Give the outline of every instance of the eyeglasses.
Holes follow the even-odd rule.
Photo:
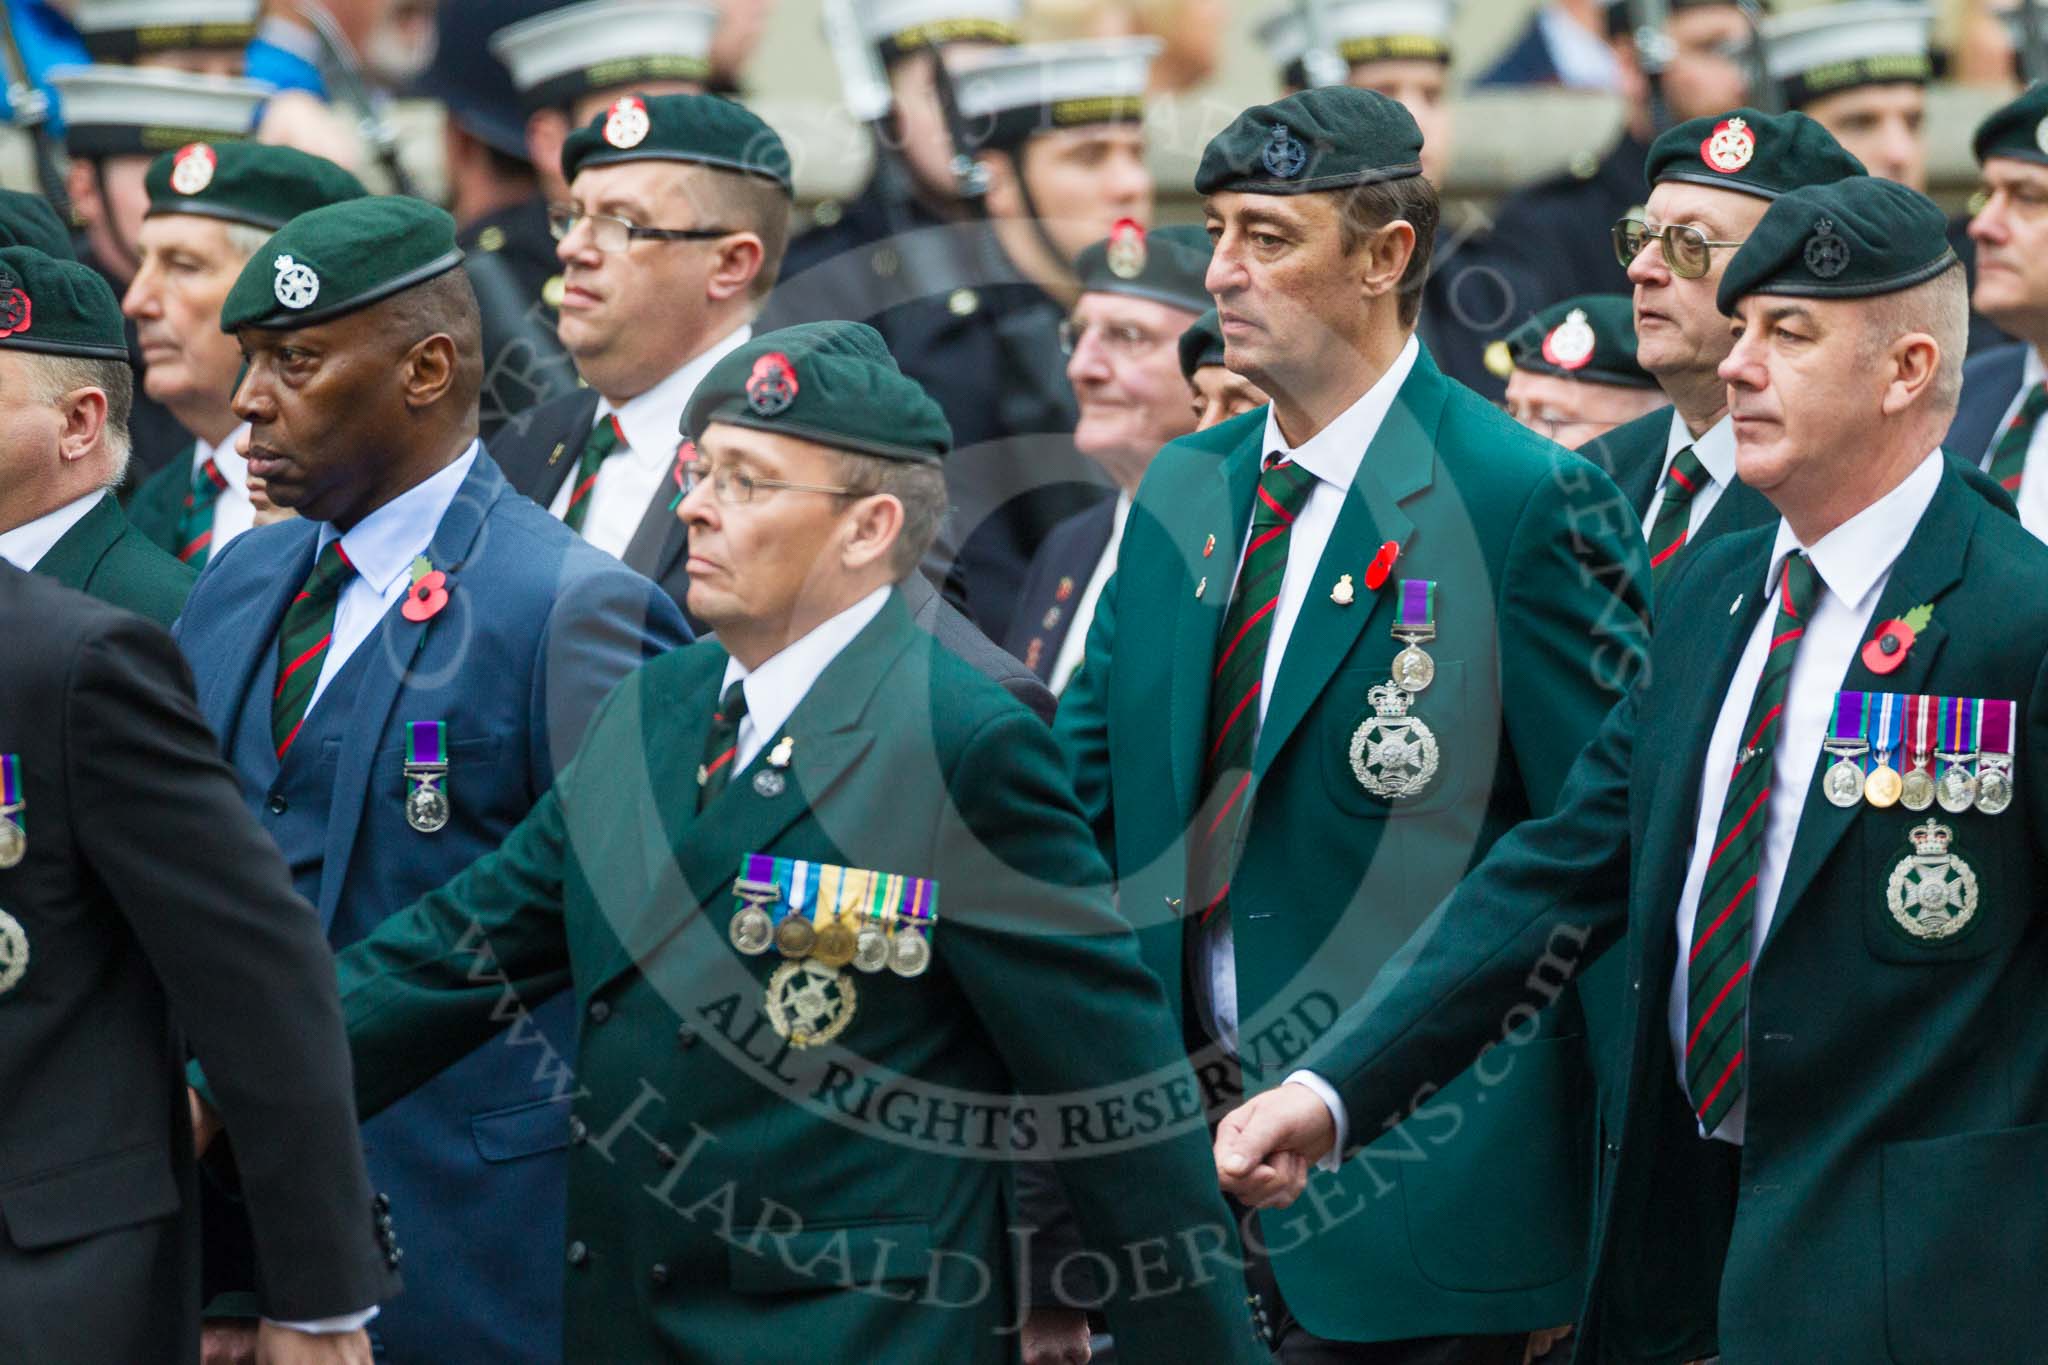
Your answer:
[[[1675,276],[1685,279],[1702,278],[1711,267],[1712,249],[1740,247],[1742,242],[1710,240],[1696,228],[1683,225],[1666,225],[1654,228],[1639,218],[1624,218],[1613,225],[1612,234],[1615,252],[1622,266],[1629,267],[1651,239],[1658,240],[1663,261]]]
[[[757,490],[802,491],[840,497],[865,497],[864,490],[851,487],[818,485],[753,476],[729,465],[712,465],[709,461],[698,460],[685,463],[681,468],[681,489],[686,498],[701,484],[709,481],[715,499],[723,506],[741,506],[752,502]]]
[[[635,240],[682,241],[710,240],[733,234],[733,229],[692,228],[682,229],[642,227],[617,216],[583,213],[569,205],[551,205],[546,213],[551,237],[558,241],[566,239],[581,222],[589,225],[593,243],[599,251],[609,254],[623,252]]]
[[[1112,354],[1126,359],[1142,357],[1157,349],[1167,339],[1130,324],[1086,324],[1066,318],[1059,323],[1058,338],[1062,354],[1071,357],[1089,333],[1098,333],[1103,347]]]

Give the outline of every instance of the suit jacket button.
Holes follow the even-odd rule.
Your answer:
[[[611,1013],[611,1007],[605,1000],[595,1000],[588,1006],[587,1016],[592,1024],[601,1024],[609,1018]]]
[[[694,1046],[698,1040],[698,1033],[691,1025],[683,1024],[677,1030],[677,1041],[679,1046],[684,1049],[688,1049]]]
[[[268,808],[273,815],[282,815],[288,811],[288,803],[281,794],[274,793],[269,797]]]
[[[572,1144],[582,1144],[587,1138],[588,1132],[586,1123],[579,1117],[571,1116],[568,1126],[569,1140]]]
[[[391,1202],[387,1194],[379,1193],[373,1197],[373,1212],[380,1214],[388,1213],[391,1207]]]
[[[586,1263],[589,1257],[589,1251],[585,1243],[580,1240],[570,1242],[566,1250],[566,1260],[572,1266],[580,1266]]]
[[[670,1270],[664,1263],[656,1263],[650,1269],[649,1274],[652,1284],[658,1287],[667,1285],[670,1280]]]

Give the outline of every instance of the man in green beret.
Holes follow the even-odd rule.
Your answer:
[[[56,259],[76,259],[69,228],[59,219],[44,195],[18,190],[0,189],[0,246],[31,246]]]
[[[222,303],[247,262],[273,232],[300,213],[367,193],[356,177],[336,164],[294,149],[243,142],[201,142],[158,156],[145,176],[150,205],[138,236],[139,267],[123,299],[123,311],[137,329],[147,395],[168,408],[193,438],[174,454],[160,453],[161,468],[132,497],[128,511],[137,531],[197,569],[259,517],[240,441],[247,430],[230,403],[242,360],[236,341],[219,327]],[[265,498],[261,515],[278,516]]]
[[[1179,337],[1209,303],[1204,281],[1211,251],[1207,234],[1197,227],[1166,227],[1148,234],[1135,220],[1125,220],[1104,240],[1082,251],[1077,264],[1083,290],[1060,334],[1080,412],[1073,445],[1108,475],[1118,493],[1061,522],[1047,534],[1024,577],[1005,647],[1059,694],[1079,666],[1090,620],[1110,573],[1135,491],[1159,449],[1195,429],[1177,356]]]
[[[1583,452],[1611,473],[1641,525],[1649,547],[1653,586],[1667,579],[1689,547],[1724,532],[1762,524],[1773,517],[1768,503],[1741,483],[1735,468],[1735,434],[1725,384],[1717,370],[1732,344],[1714,296],[1729,261],[1774,200],[1793,189],[1865,174],[1862,166],[1817,123],[1803,114],[1769,115],[1743,108],[1684,121],[1659,137],[1650,149],[1644,172],[1653,187],[1644,209],[1613,224],[1613,249],[1632,283],[1637,361],[1655,379],[1671,403],[1589,442]]]
[[[1000,1159],[1009,1148],[1059,1162],[1110,1281],[1106,1308],[1124,1360],[1165,1365],[1263,1360],[1247,1321],[1227,1211],[1214,1191],[1196,1095],[1160,988],[1117,915],[1048,730],[913,625],[894,583],[915,567],[945,510],[946,420],[865,326],[832,323],[764,335],[724,358],[699,386],[686,418],[693,449],[678,515],[691,524],[689,604],[718,640],[664,656],[610,697],[564,777],[502,847],[340,956],[342,991],[363,1112],[375,1114],[510,1023],[496,999],[570,983],[582,1014],[570,1141],[566,1359],[782,1361],[797,1342],[817,1358],[998,1363],[1015,1357],[1006,1329],[1022,1248],[1003,1229]]]
[[[1266,405],[1270,399],[1255,385],[1226,367],[1226,352],[1217,310],[1211,307],[1182,334],[1178,346],[1182,375],[1189,386],[1197,431],[1205,431],[1221,422]]]
[[[2048,1021],[2035,1005],[2048,972],[2039,845],[2048,811],[2048,552],[1938,448],[1960,388],[1967,291],[1936,204],[1902,185],[1860,176],[1787,193],[1769,208],[1727,270],[1718,294],[1738,339],[1726,361],[1743,479],[1769,496],[1781,519],[1702,546],[1661,590],[1658,607],[1688,625],[1656,633],[1649,669],[1575,767],[1559,814],[1507,836],[1404,952],[1406,972],[1382,981],[1304,1059],[1352,1115],[1403,1113],[1532,1007],[1530,963],[1562,935],[1594,954],[1621,938],[1631,1001],[1628,1104],[1594,1242],[1578,1359],[1682,1361],[1718,1353],[1725,1365],[1805,1361],[2006,1361],[2038,1355],[2037,1249],[2048,1247],[2048,1207],[2033,1176],[2048,1153]],[[1222,1126],[1218,1168],[1247,1197],[1285,1202],[1298,1185],[1285,1171],[1332,1145],[1331,1113],[1309,1089],[1283,1085]],[[1959,1265],[1972,1267],[1968,1294],[1925,1292]]]
[[[673,603],[651,583],[589,546],[510,487],[477,436],[480,322],[450,215],[417,199],[349,198],[294,216],[251,256],[226,296],[217,326],[234,337],[248,366],[233,395],[250,473],[294,519],[250,530],[211,557],[175,632],[198,681],[201,704],[252,812],[285,855],[299,893],[318,908],[330,944],[343,947],[501,842],[546,793],[601,699],[641,662],[690,638]],[[546,1365],[558,1359],[563,1156],[569,1137],[558,1077],[545,1061],[570,1046],[573,1001],[544,989],[522,1002],[520,1040],[479,1047],[364,1130],[373,1177],[408,1230],[407,1293],[373,1324],[386,1359],[411,1365]]]
[[[0,443],[0,557],[169,627],[178,618],[195,573],[131,528],[112,492],[121,482],[130,454],[129,414],[134,386],[118,303],[102,279],[84,265],[47,256],[31,246],[0,247],[0,417],[7,435]]]
[[[2037,536],[2048,537],[2048,437],[2048,367],[2042,359],[2048,352],[2048,153],[2042,129],[2048,128],[2048,86],[2036,86],[1993,114],[1977,130],[1973,148],[1981,165],[1982,205],[1970,222],[1969,235],[1976,248],[1976,278],[1971,298],[1975,310],[2019,341],[1973,355],[1966,367],[1960,408],[1944,446],[1982,468],[2016,500],[2023,524]]]
[[[1667,406],[1655,378],[1638,365],[1630,299],[1627,295],[1588,295],[1570,299],[1542,311],[1505,340],[1513,367],[1504,394],[1508,412],[1524,426],[1576,450],[1615,427]]]
[[[1272,405],[1171,444],[1152,461],[1091,628],[1083,666],[1063,697],[1056,731],[1148,962],[1166,983],[1218,1110],[1288,1077],[1299,1054],[1494,838],[1555,805],[1566,769],[1633,674],[1644,646],[1643,554],[1632,523],[1599,515],[1619,495],[1602,472],[1530,433],[1441,371],[1413,334],[1438,213],[1413,118],[1384,95],[1334,85],[1247,110],[1207,145],[1197,176],[1215,252],[1205,282],[1218,307],[1228,365],[1271,395]],[[1385,1132],[1361,1116],[1363,1157],[1315,1176],[1326,1220],[1248,1222],[1255,1305],[1284,1360],[1495,1361],[1569,1319],[1578,1299],[1593,1134],[1580,1003],[1564,986],[1514,1066],[1460,1077],[1434,1116]]]

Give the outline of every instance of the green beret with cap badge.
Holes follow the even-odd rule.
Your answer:
[[[1629,295],[1589,294],[1571,298],[1541,310],[1505,339],[1513,368],[1595,383],[1645,389],[1657,389],[1657,380],[1637,363],[1637,340],[1633,324],[1632,301]]]
[[[722,423],[785,435],[872,457],[938,464],[952,448],[952,432],[942,410],[917,382],[902,374],[881,336],[864,323],[832,321],[797,325],[757,336],[720,360],[698,385],[684,413],[680,432],[691,441],[700,441],[709,425]]]
[[[1292,95],[1280,101],[1247,109],[1207,144],[1196,173],[1195,187],[1203,195],[1227,191],[1275,195],[1295,195],[1419,177],[1423,136],[1414,119],[1400,103],[1376,92],[1347,86],[1327,86]]]
[[[1147,299],[1181,309],[1200,312],[1212,304],[1204,282],[1213,248],[1205,228],[1172,225],[1147,232],[1135,220],[1123,219],[1113,227],[1110,237],[1082,250],[1076,266],[1083,293],[1112,293]]]
[[[98,359],[128,359],[123,314],[110,286],[96,271],[73,260],[55,258],[31,246],[0,247],[0,347],[47,354]]]
[[[787,192],[792,188],[791,160],[783,141],[768,124],[742,105],[716,95],[634,96],[623,95],[567,137],[561,155],[561,171],[566,182],[588,167],[649,160],[679,161],[758,176],[775,182]]]
[[[283,330],[317,324],[360,310],[461,266],[463,256],[455,240],[455,221],[442,209],[407,196],[357,198],[315,209],[293,219],[271,237],[245,265],[222,306],[221,327],[225,333],[249,326]]]
[[[1774,202],[1727,267],[1716,295],[1719,311],[1732,316],[1739,301],[1750,293],[1838,299],[1871,297],[1902,291],[1938,276],[1959,263],[1946,238],[1946,216],[1933,200],[1905,186],[1867,175],[1792,191]]]
[[[1645,178],[1651,186],[1668,181],[1691,183],[1772,199],[1797,188],[1866,174],[1866,168],[1819,123],[1801,113],[1766,114],[1750,107],[1687,120],[1662,133],[1652,144],[1645,160]]]
[[[149,167],[144,180],[149,197],[148,215],[187,213],[275,231],[300,214],[331,204],[367,195],[368,191],[354,175],[334,162],[290,147],[244,142],[213,143],[201,141],[158,156]]]
[[[1191,382],[1197,370],[1210,366],[1220,366],[1225,364],[1225,343],[1220,328],[1219,311],[1212,307],[1200,317],[1181,336],[1178,343],[1180,364],[1184,377]]]

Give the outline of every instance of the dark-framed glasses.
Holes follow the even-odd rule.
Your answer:
[[[618,216],[583,213],[571,205],[549,205],[547,216],[550,235],[557,241],[565,240],[580,224],[588,223],[594,245],[604,253],[624,252],[634,240],[668,241],[704,241],[731,235],[736,230],[720,228],[656,228],[640,226]]]
[[[1686,225],[1668,224],[1656,227],[1638,218],[1626,217],[1615,223],[1612,232],[1615,254],[1624,268],[1630,266],[1650,240],[1657,240],[1665,264],[1675,276],[1685,279],[1700,279],[1710,270],[1713,249],[1740,247],[1742,242],[1710,240],[1699,229]]]

